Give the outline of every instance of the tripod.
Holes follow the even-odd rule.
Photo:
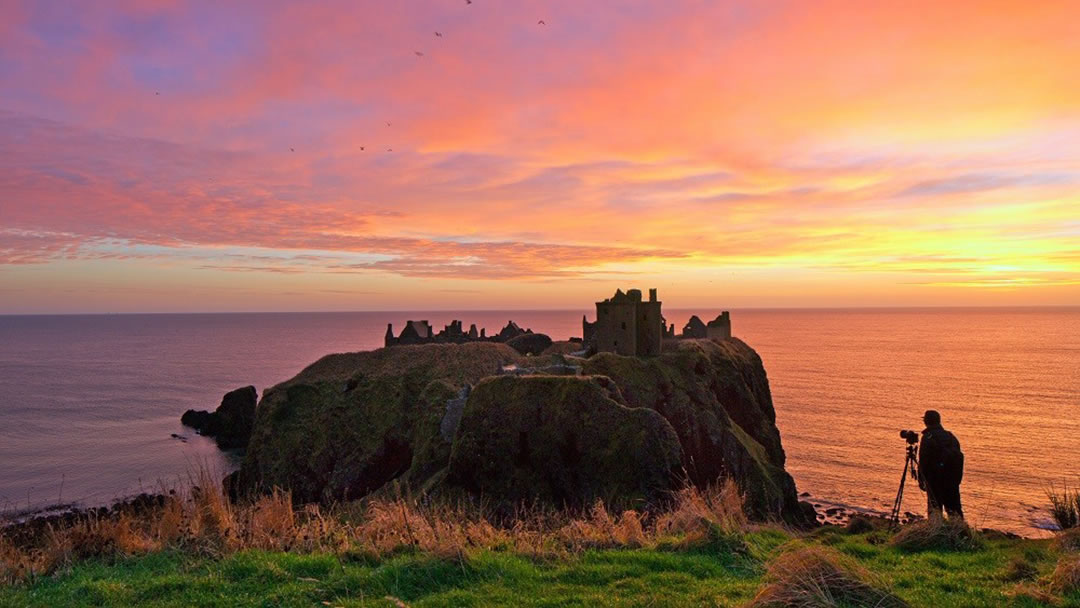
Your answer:
[[[906,456],[904,468],[900,481],[899,487],[890,516],[891,525],[894,528],[899,525],[902,506],[902,501],[907,477],[910,473],[911,478],[918,482],[918,462],[917,458],[918,446],[910,442],[906,449]]]

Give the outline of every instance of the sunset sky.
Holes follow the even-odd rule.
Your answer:
[[[666,306],[755,307],[934,305],[1059,305],[1080,303],[1080,2],[835,2],[432,0],[310,2],[0,1],[0,313],[69,312],[582,308],[620,287],[658,287]]]

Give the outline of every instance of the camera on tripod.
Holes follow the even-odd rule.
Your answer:
[[[918,456],[920,433],[913,430],[901,430],[898,435],[906,441],[905,465],[901,477],[899,487],[890,516],[893,528],[899,525],[906,478],[910,475],[913,480],[919,482],[918,469]]]

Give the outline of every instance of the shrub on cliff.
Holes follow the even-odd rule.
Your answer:
[[[1056,487],[1052,486],[1047,489],[1047,494],[1050,504],[1050,514],[1061,530],[1066,530],[1080,527],[1080,489],[1071,489],[1066,485],[1059,491]]]
[[[544,334],[534,333],[527,333],[512,338],[505,343],[522,355],[539,355],[552,345],[552,341],[550,337]]]

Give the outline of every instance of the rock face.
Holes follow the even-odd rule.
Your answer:
[[[239,492],[268,489],[277,486],[290,489],[296,501],[330,501],[360,498],[396,478],[421,491],[444,478],[452,444],[439,433],[449,401],[459,398],[463,387],[496,373],[500,366],[518,362],[522,357],[506,344],[485,342],[459,344],[433,344],[390,347],[366,352],[325,356],[287,382],[266,390],[257,410],[257,420],[243,465],[229,484]]]
[[[604,353],[585,359],[555,354],[525,357],[506,344],[487,343],[405,346],[324,357],[291,380],[266,390],[257,410],[255,425],[242,468],[228,482],[237,493],[263,492],[275,486],[290,488],[298,502],[357,499],[396,479],[421,493],[468,492],[496,504],[539,501],[558,506],[588,504],[599,497],[611,504],[639,505],[659,501],[685,481],[703,486],[729,476],[737,480],[754,512],[802,524],[814,518],[800,508],[792,479],[784,470],[784,457],[764,369],[757,353],[736,338],[722,341],[682,340],[657,357],[641,358]],[[548,366],[581,367],[581,375],[495,375],[508,365],[538,369]]]
[[[202,435],[214,437],[219,447],[223,449],[240,448],[247,446],[255,421],[256,406],[258,395],[254,386],[248,386],[226,393],[219,407],[213,412],[189,410],[181,417],[182,424],[194,428]]]
[[[523,355],[539,355],[552,345],[552,341],[549,336],[544,334],[532,333],[526,333],[515,337],[507,341],[507,345]]]
[[[683,466],[691,482],[700,485],[730,474],[739,484],[757,514],[784,513],[798,503],[794,482],[784,469],[785,459],[765,371],[761,360],[755,351],[737,338],[723,341],[701,340],[670,341],[661,356],[652,358],[623,357],[608,353],[597,354],[583,363],[583,373],[610,377],[619,387],[628,405],[652,409],[664,416],[674,429],[683,448]]]
[[[662,498],[677,475],[682,457],[677,435],[663,417],[651,409],[626,407],[619,395],[617,387],[601,378],[573,376],[499,376],[482,380],[469,395],[451,451],[447,481],[475,493],[497,497],[511,502],[539,500],[552,505],[586,506],[601,498],[613,503],[628,499],[652,502]]]

